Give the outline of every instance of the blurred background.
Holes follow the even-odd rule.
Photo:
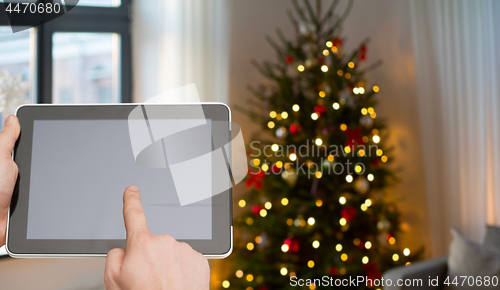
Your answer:
[[[398,204],[405,223],[405,230],[397,242],[413,249],[424,247],[424,258],[432,258],[447,254],[452,237],[449,233],[450,226],[456,226],[471,240],[481,242],[486,231],[486,225],[500,225],[500,120],[499,88],[497,82],[500,72],[500,1],[356,0],[343,29],[345,50],[353,49],[368,37],[370,41],[366,58],[371,61],[383,60],[383,65],[367,74],[365,79],[380,87],[377,115],[387,120],[389,135],[387,142],[394,147],[392,164],[401,181],[389,191],[390,198]],[[5,19],[0,20],[0,99],[2,119],[21,103],[102,103],[141,102],[170,89],[192,83],[196,84],[202,100],[245,106],[247,100],[253,98],[246,86],[265,83],[266,79],[251,65],[251,60],[275,60],[275,50],[264,40],[267,35],[276,36],[275,29],[279,27],[288,38],[295,36],[286,11],[293,8],[290,0],[187,0],[140,1],[118,0],[100,1],[82,0],[71,13],[44,25],[13,33]],[[0,283],[2,289],[101,289],[104,259],[14,259],[0,257]],[[242,128],[247,139],[260,128],[239,111],[233,110],[232,117]],[[224,271],[224,265],[216,260],[212,265],[213,288],[220,287]],[[246,189],[243,184],[234,189],[235,201]],[[31,23],[14,23],[21,27]],[[340,1],[339,6],[346,5],[347,1]],[[332,1],[324,0],[325,6]]]

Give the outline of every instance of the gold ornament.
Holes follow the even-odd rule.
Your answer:
[[[370,187],[369,182],[366,178],[365,176],[361,175],[355,180],[354,184],[354,188],[360,193],[363,194],[367,193]]]
[[[298,176],[294,169],[293,168],[289,168],[289,169],[283,171],[282,173],[282,177],[292,188],[296,184]]]

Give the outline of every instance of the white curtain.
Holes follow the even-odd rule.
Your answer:
[[[133,1],[132,31],[133,53],[133,96],[135,102],[142,102],[156,95],[187,84],[195,83],[202,101],[211,101],[228,102],[229,47],[228,0],[149,0],[147,1]]]
[[[500,224],[500,94],[498,81],[500,76],[499,54],[500,34],[499,18],[500,14],[500,3],[490,0],[469,1],[465,0],[412,0],[411,5],[413,38],[414,42],[419,101],[426,175],[427,196],[431,225],[431,235],[434,255],[446,254],[450,240],[449,228],[454,225],[472,239],[481,241],[485,232],[485,224]]]

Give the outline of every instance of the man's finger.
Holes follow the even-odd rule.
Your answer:
[[[20,127],[19,122],[17,117],[13,115],[9,115],[4,121],[4,125],[0,133],[0,158],[5,159],[11,159],[12,157],[11,155],[15,144],[18,137],[20,133]]]
[[[144,230],[148,231],[146,221],[145,215],[141,203],[141,198],[139,189],[133,185],[127,188],[124,193],[124,203],[123,212],[126,230],[127,232],[127,240],[136,233]]]
[[[121,268],[125,255],[125,250],[119,248],[115,248],[108,252],[106,259],[105,268],[105,274],[104,272],[105,277],[105,281],[107,280],[108,283],[110,283],[119,275]]]

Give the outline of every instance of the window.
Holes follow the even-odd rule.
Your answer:
[[[27,14],[10,21],[0,14],[0,125],[3,126],[3,119],[19,105],[23,103],[96,103],[131,102],[131,66],[130,33],[130,0],[80,0],[77,6],[64,15],[42,25],[42,18],[36,15]],[[0,0],[3,4],[35,2],[28,0]],[[36,3],[68,3],[71,1],[49,0],[40,0]],[[15,26],[18,32],[13,33],[9,25]],[[0,248],[0,255],[6,254],[4,248]]]
[[[38,26],[43,20],[27,13],[26,17],[13,19],[11,24],[17,27],[32,26],[37,27],[14,33],[10,30],[8,19],[0,18],[0,73],[8,70],[10,75],[19,75],[29,88],[26,94],[26,99],[31,102],[44,103],[100,103],[131,102],[131,84],[130,19],[130,0],[80,0],[77,6],[70,10],[67,14]],[[51,0],[40,0],[44,3],[69,3],[69,1]],[[12,3],[29,1],[13,1]]]
[[[58,32],[53,34],[52,59],[53,74],[52,83],[52,103],[115,103],[120,101],[119,93],[120,89],[118,85],[120,68],[119,61],[120,49],[119,45],[120,41],[119,35],[115,33],[76,33]]]
[[[104,7],[119,7],[121,3],[121,1],[119,0],[80,0],[77,5],[84,6]]]
[[[24,103],[30,103],[34,102],[35,76],[35,29],[27,29],[17,33],[14,35],[9,27],[0,27],[0,108],[1,120],[9,114],[13,113],[16,107]]]

